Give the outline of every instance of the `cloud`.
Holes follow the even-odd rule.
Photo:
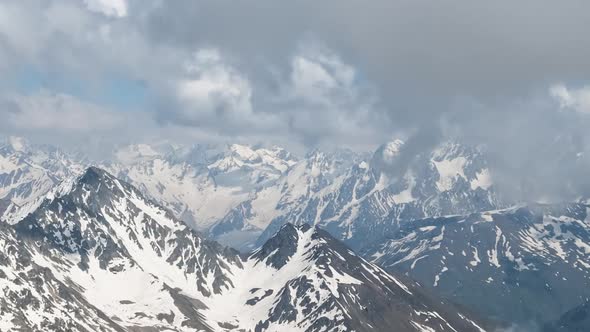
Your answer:
[[[225,63],[217,50],[204,49],[195,53],[194,58],[186,65],[188,78],[181,79],[178,83],[177,90],[178,98],[187,104],[179,120],[193,122],[197,122],[206,118],[217,115],[224,117],[236,117],[243,118],[252,114],[251,96],[252,90],[249,81],[233,68]]]
[[[345,62],[332,50],[325,47],[321,47],[314,43],[303,43],[291,57],[290,66],[287,74],[280,83],[280,91],[274,99],[272,107],[276,108],[289,123],[290,131],[300,137],[304,137],[304,141],[308,144],[314,145],[336,140],[345,145],[365,144],[379,140],[377,133],[382,133],[383,128],[379,124],[380,110],[377,101],[378,97],[373,87],[366,82],[361,82],[356,69],[351,65]]]
[[[356,72],[354,68],[344,63],[334,53],[324,54],[315,52],[315,54],[298,54],[293,57],[291,64],[291,91],[294,98],[300,98],[310,103],[328,106],[335,102],[335,99],[342,98],[348,99],[355,98],[355,84]]]
[[[158,108],[156,114],[160,122],[189,127],[193,127],[219,134],[230,136],[239,135],[249,132],[253,133],[270,130],[279,125],[270,113],[256,112],[252,103],[252,83],[221,54],[217,49],[205,48],[197,51],[185,62],[182,73],[176,77],[172,77],[169,86],[164,89],[170,91],[164,97],[166,102]]]
[[[90,10],[101,13],[107,16],[118,17],[123,17],[127,16],[127,12],[128,8],[126,0],[84,0],[84,1]]]
[[[14,95],[2,98],[0,110],[3,121],[2,126],[30,131],[37,130],[46,130],[62,132],[86,133],[108,130],[121,126],[123,117],[118,113],[110,111],[101,107],[78,99],[69,95],[53,93],[48,91],[42,91],[32,95]]]
[[[582,88],[590,76],[590,49],[585,32],[590,30],[590,22],[585,15],[590,9],[590,2],[525,1],[517,4],[504,0],[485,3],[459,0],[450,6],[436,1],[378,0],[368,3],[351,0],[295,1],[284,3],[268,0],[249,2],[237,1],[147,0],[105,1],[8,0],[0,2],[0,88],[3,95],[33,95],[42,88],[121,115],[129,112],[129,105],[104,102],[118,98],[97,98],[98,94],[117,93],[117,82],[138,82],[141,113],[133,113],[143,127],[132,132],[139,137],[166,135],[248,141],[293,142],[307,146],[340,145],[369,149],[394,136],[414,136],[430,145],[433,137],[460,138],[471,143],[487,145],[512,179],[518,179],[527,167],[538,179],[551,174],[555,154],[563,158],[564,143],[570,153],[582,153],[590,137],[586,130],[587,88]],[[25,126],[12,115],[14,130]],[[572,112],[554,112],[558,108],[576,110]]]
[[[203,48],[194,53],[184,64],[182,74],[172,80],[164,90],[168,99],[156,109],[156,115],[161,123],[190,127],[229,137],[266,136],[275,140],[282,135],[311,147],[334,139],[345,140],[350,137],[349,144],[374,144],[377,122],[373,117],[378,113],[371,112],[376,105],[376,95],[369,85],[359,81],[357,72],[351,65],[347,64],[333,51],[313,43],[307,42],[301,44],[291,55],[287,66],[278,69],[271,66],[261,68],[264,72],[250,80],[242,63],[214,48]],[[261,77],[267,78],[272,84],[261,83]]]
[[[560,83],[551,86],[550,91],[551,96],[558,102],[561,109],[571,110],[582,113],[590,113],[590,86],[586,86],[576,89],[568,89],[564,84]]]

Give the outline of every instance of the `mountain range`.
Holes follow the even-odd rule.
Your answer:
[[[301,330],[446,331],[445,324],[428,325],[436,315],[458,331],[482,328],[496,326],[526,330],[585,331],[588,322],[580,318],[590,295],[590,220],[585,200],[551,204],[510,201],[498,193],[485,149],[448,141],[418,152],[399,139],[383,144],[371,153],[314,150],[299,158],[282,148],[233,144],[221,146],[206,145],[140,144],[119,147],[106,160],[91,160],[82,153],[68,153],[54,147],[36,145],[11,137],[0,148],[0,212],[10,241],[18,248],[20,242],[43,245],[27,251],[30,257],[43,257],[44,263],[57,261],[55,268],[39,263],[53,274],[51,283],[64,285],[76,297],[94,307],[84,309],[89,318],[95,312],[111,320],[118,329],[152,326],[180,330],[186,325],[198,329]],[[97,276],[104,276],[103,284],[124,284],[125,279],[142,279],[122,290],[146,289],[146,297],[110,298],[107,290],[94,294],[83,289],[102,289]],[[425,321],[419,313],[421,304],[437,314]],[[160,300],[167,312],[152,308]],[[62,270],[79,267],[72,276]]]
[[[13,225],[3,224],[0,238],[5,249],[1,256],[2,310],[0,314],[0,329],[30,331],[226,331],[233,330],[256,331],[298,330],[305,331],[362,331],[385,330],[421,331],[479,331],[484,330],[468,314],[424,291],[415,283],[398,278],[365,261],[324,231],[310,226],[285,225],[258,250],[246,256],[206,239],[174,217],[172,213],[144,196],[136,188],[100,169],[91,167],[77,178],[51,191],[34,211]]]

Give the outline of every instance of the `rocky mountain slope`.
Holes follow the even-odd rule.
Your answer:
[[[0,328],[9,329],[63,331],[225,331],[234,330],[257,331],[361,331],[384,330],[415,331],[481,331],[475,322],[449,304],[441,302],[411,282],[394,277],[355,255],[326,232],[306,226],[296,227],[287,224],[259,250],[246,257],[204,238],[132,186],[93,166],[74,181],[67,182],[51,191],[33,212],[15,225],[3,224],[0,238],[5,248],[0,261],[0,280],[4,294],[0,316]]]
[[[588,216],[588,206],[581,204],[544,205],[533,204],[513,207],[509,209],[459,216],[423,219],[400,225],[399,229],[383,235],[382,239],[360,251],[366,258],[390,271],[405,274],[442,296],[469,307],[483,315],[507,322],[525,323],[535,322],[540,325],[547,320],[557,319],[561,314],[590,297],[590,220]]]
[[[543,328],[542,332],[582,332],[590,330],[590,302],[588,299],[586,302],[570,310],[563,314],[560,318],[553,322],[545,325]]]

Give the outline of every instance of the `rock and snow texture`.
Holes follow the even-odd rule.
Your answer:
[[[234,286],[228,276],[233,268],[241,268],[241,260],[236,252],[202,238],[167,211],[141,195],[138,190],[97,168],[89,168],[68,190],[45,200],[38,209],[14,226],[18,235],[32,247],[40,265],[49,269],[72,289],[79,290],[88,301],[120,326],[129,326],[192,331],[209,328],[197,311],[202,305],[199,298],[222,292]]]
[[[0,331],[123,331],[118,325],[88,301],[82,294],[80,290],[57,278],[51,269],[39,264],[34,249],[17,237],[13,229],[8,224],[0,224],[0,245],[3,249],[0,253],[0,316]]]
[[[404,143],[398,140],[387,144],[377,149],[370,162],[358,161],[331,179],[317,191],[305,191],[306,195],[290,205],[280,204],[270,213],[266,212],[273,219],[259,241],[261,243],[284,223],[319,225],[355,249],[361,248],[401,223],[432,216],[470,213],[498,208],[501,204],[495,194],[487,164],[483,154],[477,149],[470,148],[454,143],[443,144],[432,152],[409,156],[404,150]],[[282,197],[288,195],[290,186],[281,185]],[[236,220],[239,211],[234,211],[232,218],[234,224],[239,224]],[[283,176],[287,178],[296,170],[297,164],[292,170]],[[257,199],[253,199],[248,205],[254,205]],[[246,214],[242,217],[247,220],[251,214]],[[301,185],[304,181],[296,181]],[[247,209],[242,211],[251,212]]]
[[[361,251],[364,256],[388,270],[406,274],[440,295],[500,321],[526,323],[533,321],[539,324],[558,317],[565,311],[590,298],[590,220],[588,216],[588,206],[581,204],[565,204],[561,205],[530,205],[463,216],[445,217],[424,219],[401,225],[397,230],[383,235],[382,239]]]
[[[0,219],[10,222],[16,222],[21,215],[18,210],[24,206],[32,204],[50,191],[55,186],[63,180],[73,176],[83,170],[81,163],[77,161],[75,157],[69,155],[56,148],[49,146],[31,146],[22,138],[10,137],[0,144],[0,200],[4,201],[0,205]]]
[[[255,331],[268,330],[343,331],[482,331],[481,327],[458,312],[451,305],[432,298],[411,282],[398,279],[359,257],[323,230],[306,225],[296,227],[287,223],[264,245],[249,257],[246,270],[261,278],[257,284],[248,279],[236,299],[244,298],[244,290],[250,289],[245,303],[253,308],[241,310],[252,323]]]
[[[438,215],[457,214],[488,210],[498,207],[491,176],[482,153],[477,150],[452,143],[444,144],[432,152],[425,152],[408,158],[403,141],[397,140],[382,145],[372,156],[342,150],[331,152],[312,151],[299,160],[283,149],[255,147],[233,144],[223,148],[199,145],[188,147],[175,146],[170,144],[136,144],[122,147],[115,151],[111,160],[96,163],[111,173],[133,184],[144,194],[158,201],[191,227],[223,243],[245,251],[261,244],[286,223],[319,225],[329,230],[331,234],[357,249],[395,222]],[[22,205],[32,206],[57,183],[82,171],[82,158],[70,157],[56,149],[29,145],[12,138],[0,150],[0,198],[9,204],[4,219],[16,220],[30,212],[30,208],[20,209]]]
[[[34,212],[15,225],[2,224],[0,231],[0,241],[5,249],[0,255],[0,282],[3,294],[0,329],[63,331],[273,331],[366,331],[385,330],[408,331],[481,331],[476,323],[447,304],[443,304],[407,281],[395,278],[360,258],[325,232],[306,226],[285,226],[260,249],[248,257],[203,238],[132,186],[97,168],[89,168],[75,181],[48,195]]]
[[[231,210],[254,195],[268,184],[276,180],[296,162],[295,158],[288,152],[280,148],[255,148],[243,145],[233,144],[220,151],[212,147],[202,146],[194,146],[189,148],[171,147],[157,149],[147,145],[135,145],[124,147],[117,151],[115,160],[105,164],[105,168],[119,177],[131,182],[143,192],[161,202],[177,216],[195,229],[205,232],[227,215]]]
[[[179,218],[198,231],[206,232],[235,208],[275,181],[298,161],[288,152],[278,147],[270,148],[252,147],[236,144],[220,147],[198,145],[190,147],[175,146],[167,143],[155,144],[138,144],[123,146],[114,151],[111,159],[91,162],[76,155],[69,155],[53,147],[28,144],[21,138],[7,138],[4,143],[0,143],[0,198],[3,202],[1,206],[6,212],[4,219],[13,222],[31,212],[29,208],[23,211],[21,207],[27,205],[37,206],[37,201],[50,191],[54,186],[64,180],[72,178],[81,173],[89,164],[96,164],[123,179],[132,183],[145,194],[161,203]],[[246,227],[255,230],[259,233],[262,231],[257,225]]]

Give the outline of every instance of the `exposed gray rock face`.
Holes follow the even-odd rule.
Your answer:
[[[561,205],[537,205],[519,206],[509,209],[459,216],[423,219],[400,225],[399,229],[383,235],[382,239],[360,251],[364,257],[392,272],[405,274],[443,297],[472,309],[482,315],[508,323],[525,324],[534,322],[539,326],[548,320],[558,319],[561,314],[590,297],[590,225],[587,206],[583,204],[565,204]]]
[[[231,279],[231,269],[242,269],[242,259],[237,252],[205,239],[173,217],[171,213],[142,196],[138,190],[98,168],[91,167],[73,182],[64,184],[48,195],[36,210],[14,226],[19,241],[28,247],[41,265],[58,276],[60,281],[72,289],[77,290],[94,306],[101,309],[105,316],[124,328],[145,326],[157,330],[182,330],[183,325],[204,330],[212,330],[200,312],[204,308],[203,299],[233,287]]]

